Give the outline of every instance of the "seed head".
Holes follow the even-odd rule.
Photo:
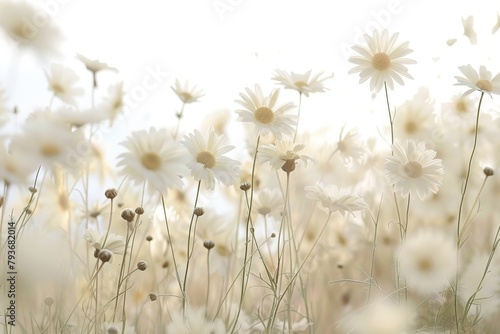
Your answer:
[[[203,208],[202,207],[198,207],[194,209],[194,214],[199,217],[203,215],[205,212]]]
[[[135,213],[138,215],[140,215],[144,214],[144,210],[143,207],[138,207],[135,209]]]

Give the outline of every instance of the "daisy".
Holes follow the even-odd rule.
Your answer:
[[[348,162],[352,160],[356,161],[360,161],[364,153],[364,150],[360,141],[360,137],[358,132],[356,129],[352,129],[346,132],[345,131],[345,125],[341,129],[339,136],[339,139],[337,143],[337,149],[343,157],[346,162]]]
[[[38,111],[30,115],[26,121],[21,132],[13,137],[11,143],[12,154],[22,154],[25,158],[27,163],[32,163],[36,165],[44,165],[48,167],[53,167],[60,165],[75,170],[81,167],[83,163],[87,161],[90,153],[87,149],[87,142],[83,133],[80,129],[73,131],[69,128],[65,122],[55,117],[53,113],[49,110]]]
[[[280,168],[287,172],[294,171],[297,161],[302,161],[306,166],[308,161],[315,161],[306,155],[302,155],[298,153],[306,147],[301,144],[296,144],[288,140],[277,140],[274,145],[263,145],[259,150],[260,155],[259,156],[262,163],[269,162],[273,169],[277,170]]]
[[[254,194],[253,203],[253,210],[259,214],[265,217],[269,216],[277,219],[281,216],[284,204],[282,192],[277,188],[270,189],[266,188],[259,191]]]
[[[470,16],[466,18],[467,19],[462,18],[462,22],[464,31],[463,33],[469,40],[472,45],[478,44],[477,43],[477,34],[474,29],[473,24],[474,26],[474,20],[473,16]]]
[[[367,205],[363,199],[357,196],[351,195],[344,189],[340,189],[335,185],[325,185],[319,181],[313,186],[305,186],[306,193],[306,197],[312,200],[320,201],[323,207],[328,208],[330,213],[337,211],[344,216],[346,212],[358,211],[366,209]]]
[[[333,75],[321,78],[319,78],[323,75],[323,71],[317,74],[310,78],[311,70],[307,71],[306,73],[302,74],[291,72],[289,73],[283,70],[277,69],[275,75],[272,79],[277,81],[285,87],[285,89],[291,89],[295,90],[304,95],[308,97],[310,93],[323,92],[328,88],[324,88],[323,82],[332,77]]]
[[[171,87],[175,93],[183,103],[191,103],[196,102],[198,101],[200,97],[204,96],[203,91],[195,86],[189,88],[187,79],[182,87],[181,82],[177,79],[176,78],[175,84],[176,85]]]
[[[24,159],[22,155],[14,154],[10,154],[6,148],[5,144],[2,142],[0,142],[0,180],[2,180],[8,184],[25,184],[29,175],[33,172],[37,166],[30,164]]]
[[[212,128],[204,136],[197,130],[187,136],[183,136],[185,140],[180,143],[188,149],[190,155],[190,161],[186,164],[191,170],[192,176],[198,181],[204,180],[207,189],[212,190],[215,188],[215,180],[227,186],[233,185],[239,178],[241,171],[239,162],[224,156],[224,154],[234,149],[234,146],[228,146],[224,145],[226,137],[225,135],[218,136]]]
[[[122,173],[128,175],[135,184],[140,184],[147,182],[161,193],[165,193],[168,187],[181,187],[183,183],[180,176],[187,174],[186,162],[188,157],[184,150],[172,138],[167,131],[151,128],[148,130],[142,130],[134,132],[121,145],[125,147],[126,151],[118,156],[118,161],[117,165],[122,167]]]
[[[277,139],[281,139],[283,135],[293,135],[296,125],[295,116],[285,114],[295,107],[293,103],[287,103],[278,107],[275,106],[279,95],[279,89],[273,90],[268,96],[264,96],[261,87],[256,84],[254,93],[248,88],[246,88],[247,95],[241,93],[240,96],[243,99],[235,101],[246,109],[235,110],[239,116],[238,119],[243,122],[250,122],[254,124],[254,132],[256,136],[261,135],[265,135],[272,133]]]
[[[492,78],[491,72],[487,70],[485,66],[480,66],[479,73],[475,71],[471,65],[467,65],[461,66],[457,68],[465,75],[465,79],[464,77],[455,76],[458,82],[454,85],[462,85],[471,88],[464,93],[463,92],[463,96],[467,95],[477,90],[483,93],[494,94],[500,94],[500,73]]]
[[[400,192],[402,197],[406,197],[409,194],[413,195],[416,194],[422,200],[432,193],[437,193],[438,189],[442,183],[444,171],[441,159],[435,159],[436,151],[426,149],[424,141],[417,144],[412,140],[406,140],[403,145],[397,143],[393,145],[393,155],[386,158],[385,168],[384,173],[387,181],[394,186],[394,191]]]
[[[422,294],[439,293],[449,286],[449,280],[452,279],[456,272],[456,245],[452,239],[439,232],[434,229],[426,229],[414,234],[409,235],[400,248],[398,254],[399,269],[401,273],[406,279],[409,288],[413,288]]]
[[[64,102],[70,104],[76,104],[75,97],[83,94],[83,89],[78,87],[74,87],[75,83],[79,80],[79,78],[74,71],[61,65],[56,64],[52,64],[50,69],[50,73],[46,71],[45,72],[46,77],[49,82],[49,89],[53,92],[54,96],[56,96]]]
[[[38,27],[29,19],[36,18],[42,18],[45,11],[41,7],[36,7],[25,1],[1,1],[0,6],[0,29],[4,31],[13,41],[21,47],[29,48],[40,56],[44,57],[58,53],[59,44],[63,37],[59,28],[52,23],[55,21],[48,18],[44,18],[44,23],[43,27]]]
[[[405,85],[401,76],[403,76],[409,79],[413,79],[406,68],[405,64],[416,64],[414,60],[403,57],[414,51],[408,48],[410,42],[406,42],[396,45],[396,41],[398,37],[398,33],[389,36],[387,29],[381,32],[375,30],[372,37],[366,34],[363,36],[368,46],[356,45],[351,48],[360,54],[357,56],[351,56],[348,61],[358,65],[349,71],[350,74],[360,72],[360,84],[370,79],[370,89],[379,93],[385,82],[390,89],[394,89],[394,80],[401,85]]]
[[[108,95],[104,98],[100,108],[101,108],[110,120],[110,127],[111,127],[118,114],[122,112],[126,106],[124,98],[125,93],[123,87],[123,82],[119,82],[108,86]]]
[[[83,237],[97,252],[101,251],[102,249],[106,249],[110,251],[114,254],[123,254],[125,250],[125,238],[120,235],[111,233],[106,236],[105,234],[101,234],[95,230],[86,230]]]
[[[194,333],[227,334],[226,329],[222,320],[217,318],[213,320],[207,319],[205,316],[206,312],[204,307],[202,307],[195,309],[190,306],[185,308],[184,317],[182,311],[173,312],[171,316],[172,320],[166,329],[166,334],[187,334]]]
[[[107,64],[100,61],[96,59],[91,59],[87,58],[80,54],[77,54],[77,59],[81,61],[90,72],[95,73],[96,73],[103,70],[108,70],[116,72],[118,71],[115,67],[111,67]]]

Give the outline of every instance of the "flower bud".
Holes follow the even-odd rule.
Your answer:
[[[203,215],[205,212],[203,208],[202,207],[198,207],[194,209],[194,214],[199,217]]]
[[[110,199],[114,199],[117,195],[118,194],[117,190],[113,188],[110,188],[106,190],[105,193],[106,198]]]
[[[133,221],[135,217],[135,213],[132,209],[128,208],[125,208],[121,213],[121,217],[129,223]]]
[[[209,250],[213,248],[215,246],[214,242],[210,240],[205,240],[203,244],[205,248]]]
[[[250,189],[251,188],[251,184],[247,182],[245,182],[241,184],[240,187],[241,190],[246,191]]]
[[[486,166],[488,167],[484,167],[483,172],[487,177],[492,176],[494,175],[494,171],[493,168]]]
[[[44,304],[48,306],[50,306],[54,304],[54,299],[50,296],[48,296],[44,298]]]
[[[135,209],[135,213],[139,215],[145,214],[144,213],[144,209],[142,207],[138,207]]]
[[[149,297],[151,301],[156,301],[157,299],[157,294],[155,293],[151,293],[150,292]]]
[[[145,271],[147,268],[147,264],[146,262],[141,260],[141,262],[140,260],[137,264],[137,268],[141,271]]]
[[[149,242],[153,240],[153,237],[149,235],[146,237],[147,242],[148,241]]]
[[[99,259],[104,263],[109,262],[111,261],[113,254],[110,250],[104,249],[102,250],[100,250],[98,254]]]

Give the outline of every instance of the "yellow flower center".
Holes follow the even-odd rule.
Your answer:
[[[294,85],[299,88],[301,88],[308,85],[307,82],[301,81],[298,81],[294,82]]]
[[[412,121],[407,121],[405,125],[405,129],[406,133],[411,134],[415,133],[418,129],[418,124],[416,122]]]
[[[215,166],[216,162],[214,155],[211,153],[206,151],[202,151],[197,154],[196,159],[197,162],[204,165],[205,168],[212,168]]]
[[[147,152],[141,156],[141,163],[146,169],[151,170],[158,170],[162,163],[162,161],[159,155],[153,152]]]
[[[53,144],[47,144],[43,146],[42,145],[41,151],[42,155],[46,157],[52,157],[59,154],[60,152],[60,148],[57,146]]]
[[[64,87],[61,85],[57,83],[53,83],[51,86],[51,87],[55,94],[63,94],[65,91]]]
[[[421,259],[420,259],[417,265],[418,269],[423,272],[428,272],[432,270],[433,266],[433,265],[432,261],[428,258],[423,258]]]
[[[423,172],[423,168],[421,164],[416,161],[409,161],[404,167],[404,171],[409,177],[413,178],[417,178],[421,176]]]
[[[259,122],[263,124],[269,124],[273,122],[274,120],[274,114],[272,110],[270,108],[266,107],[259,107],[255,112],[255,119]]]
[[[373,66],[376,70],[382,71],[385,70],[390,67],[391,60],[389,56],[385,53],[378,53],[373,56],[372,62]]]
[[[460,113],[466,113],[468,110],[468,106],[467,102],[463,99],[460,99],[456,101],[455,106],[456,110]]]
[[[183,102],[187,102],[193,99],[193,96],[188,92],[181,92],[180,91],[179,96]]]
[[[258,213],[264,216],[265,216],[271,212],[271,209],[268,207],[262,207],[258,209]]]
[[[493,86],[491,82],[487,80],[481,79],[476,82],[476,86],[481,90],[483,91],[490,92],[493,90]]]

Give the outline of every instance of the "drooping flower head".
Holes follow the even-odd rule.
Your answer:
[[[227,186],[233,185],[239,179],[240,173],[240,163],[223,155],[232,150],[235,146],[224,145],[225,139],[225,135],[218,136],[213,129],[209,129],[204,136],[197,130],[187,136],[184,136],[184,141],[181,142],[188,150],[190,154],[190,160],[187,165],[191,170],[192,175],[197,181],[204,180],[207,189],[212,190],[215,188],[215,180]]]
[[[485,66],[480,66],[478,74],[469,63],[469,65],[466,65],[458,67],[465,77],[456,76],[457,81],[459,82],[454,85],[461,85],[469,87],[470,89],[463,93],[463,96],[467,95],[475,91],[480,91],[484,93],[500,95],[500,72],[493,78],[491,72],[487,70]]]
[[[259,155],[261,162],[269,162],[273,169],[278,170],[280,168],[287,172],[293,171],[297,162],[302,161],[306,166],[308,161],[315,161],[308,156],[299,153],[306,147],[301,144],[296,144],[289,140],[279,140],[272,144],[267,144],[262,146],[259,151],[260,155]]]
[[[394,81],[401,85],[405,85],[401,76],[403,76],[409,79],[413,79],[405,65],[410,64],[416,64],[414,60],[404,57],[414,51],[408,48],[410,42],[405,42],[400,44],[396,44],[399,34],[397,33],[390,35],[386,29],[381,32],[375,30],[372,37],[366,34],[364,36],[367,46],[356,45],[351,48],[360,55],[349,57],[349,62],[356,64],[357,66],[350,70],[349,73],[360,73],[360,84],[370,79],[370,89],[376,93],[381,90],[385,82],[390,90],[394,89]]]
[[[406,140],[402,145],[397,143],[393,145],[393,155],[386,158],[385,168],[384,173],[387,181],[394,186],[394,190],[401,193],[401,197],[405,197],[409,194],[416,195],[422,200],[432,193],[436,193],[442,183],[444,171],[442,163],[440,159],[435,159],[436,151],[427,149],[424,142],[420,142],[418,145],[412,140]]]
[[[295,117],[287,114],[290,110],[294,108],[294,104],[290,102],[280,106],[276,106],[279,95],[279,89],[273,90],[268,96],[264,96],[261,87],[255,84],[255,92],[246,87],[247,95],[240,93],[241,100],[235,101],[246,109],[235,110],[239,116],[238,120],[245,122],[250,122],[254,124],[254,133],[256,136],[261,135],[265,135],[272,133],[278,140],[284,136],[288,136],[294,134],[294,127],[296,124]]]
[[[68,68],[61,65],[56,64],[52,64],[49,72],[45,72],[47,79],[49,83],[49,90],[53,92],[53,94],[66,103],[74,105],[76,102],[75,97],[79,96],[83,94],[83,88],[73,86],[78,82],[79,78],[76,73],[72,70]]]

